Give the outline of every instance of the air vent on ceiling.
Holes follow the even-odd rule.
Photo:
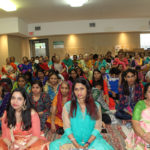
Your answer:
[[[95,27],[96,25],[96,23],[92,22],[94,23],[89,23],[89,27]]]
[[[40,31],[41,30],[41,26],[35,26],[35,31]]]

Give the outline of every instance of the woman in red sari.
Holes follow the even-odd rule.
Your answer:
[[[8,105],[8,109],[4,112],[4,114],[2,118],[2,138],[0,138],[0,149],[3,150],[48,150],[48,148],[49,142],[45,139],[40,130],[40,120],[38,115],[36,111],[31,107],[31,103],[26,92],[24,88],[18,88],[13,91]]]
[[[53,140],[53,136],[56,132],[61,135],[62,133],[63,135],[63,128],[62,113],[62,109],[64,105],[67,101],[71,100],[71,85],[72,85],[70,81],[66,82],[68,81],[63,81],[60,86],[59,89],[58,93],[55,97],[52,104],[52,113],[50,117],[49,117],[47,121],[47,125],[50,129],[49,136],[48,134],[48,139],[52,141]]]

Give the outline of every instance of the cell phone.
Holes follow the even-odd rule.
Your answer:
[[[107,130],[106,129],[102,129],[101,132],[102,133],[107,133]]]

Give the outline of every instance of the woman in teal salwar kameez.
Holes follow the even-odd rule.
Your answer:
[[[91,88],[89,83],[86,79],[82,78],[78,78],[74,83],[72,89],[73,93],[72,94],[72,100],[66,103],[63,108],[62,118],[63,120],[63,124],[65,132],[63,136],[60,139],[56,140],[50,144],[50,150],[60,150],[60,146],[61,147],[66,144],[71,144],[75,147],[73,148],[83,149],[85,148],[97,150],[113,150],[113,147],[108,144],[103,138],[100,133],[102,124],[101,109],[100,105],[97,103],[95,103],[91,96]]]

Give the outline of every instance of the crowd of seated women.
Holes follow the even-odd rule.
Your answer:
[[[2,133],[0,140],[0,149],[5,150],[9,149],[16,150],[40,150],[38,149],[44,150],[49,149],[53,150],[74,149],[74,148],[83,149],[110,150],[114,148],[105,141],[101,134],[101,129],[106,127],[113,122],[110,111],[114,113],[115,118],[132,129],[132,131],[125,141],[127,149],[143,149],[147,150],[150,145],[150,94],[150,58],[136,52],[134,57],[130,57],[129,54],[124,55],[123,51],[119,51],[117,56],[113,57],[110,51],[104,56],[96,54],[73,55],[72,60],[67,53],[62,61],[58,55],[54,55],[50,61],[48,56],[44,57],[32,57],[30,61],[27,57],[22,57],[22,63],[15,62],[15,57],[6,58],[6,64],[2,66],[0,78],[0,126]],[[60,135],[58,140],[54,140],[56,134]]]

